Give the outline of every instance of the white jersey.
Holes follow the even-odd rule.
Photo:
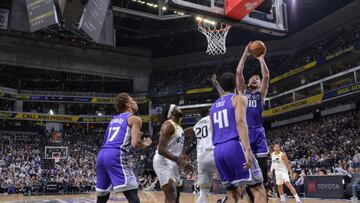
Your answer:
[[[210,129],[210,116],[206,116],[196,123],[193,129],[197,138],[197,153],[199,158],[199,154],[203,152],[208,150],[212,150],[214,148],[213,143],[212,137],[212,132]]]
[[[171,120],[167,120],[174,126],[175,130],[175,131],[173,135],[171,135],[171,137],[167,144],[167,150],[172,154],[175,156],[179,157],[182,153],[184,142],[184,132],[182,127]],[[161,159],[165,160],[165,159],[174,163],[176,163],[166,158],[159,154],[158,154],[158,150],[156,150],[156,155],[160,156],[158,157]]]
[[[272,162],[271,167],[272,171],[274,168],[275,172],[288,172],[287,166],[286,165],[283,159],[282,158],[283,155],[286,155],[282,152],[278,153],[280,154],[275,154],[275,153],[274,151],[271,155]]]

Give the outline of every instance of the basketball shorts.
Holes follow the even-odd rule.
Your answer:
[[[176,183],[177,187],[182,185],[181,176],[180,178],[179,168],[177,164],[173,161],[167,159],[161,155],[160,155],[156,153],[154,156],[153,161],[153,167],[156,174],[160,183],[160,185],[161,189],[164,185],[168,184],[170,180],[172,180]]]
[[[286,172],[284,171],[276,171],[275,169],[275,173],[276,185],[281,185],[287,182],[291,182],[290,181],[289,175],[287,171]]]
[[[113,189],[115,193],[120,192],[136,189],[138,188],[137,180],[132,170],[128,164],[129,162],[128,157],[126,153],[122,152],[118,149],[101,149],[98,155],[96,163],[96,191],[98,196],[104,196],[108,194]]]
[[[236,188],[242,185],[246,184],[251,185],[255,185],[263,182],[263,178],[261,170],[255,157],[252,154],[253,166],[251,169],[245,169],[243,165],[246,162],[244,148],[239,140],[231,140],[224,143],[219,144],[215,145],[214,154],[216,166],[221,178],[223,185],[227,188]]]
[[[253,128],[249,127],[248,132],[249,130],[249,136],[251,148],[252,152],[254,153],[256,157],[267,157],[269,152],[268,149],[267,141],[265,133],[265,129],[262,127]]]
[[[197,185],[199,185],[201,187],[211,187],[213,176],[213,175],[217,170],[216,171],[216,166],[214,158],[214,150],[205,150],[207,151],[200,152],[197,157],[198,165],[198,170]]]

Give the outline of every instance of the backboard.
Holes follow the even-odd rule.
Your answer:
[[[238,21],[225,16],[224,4],[224,0],[165,0],[166,3],[170,8],[185,11],[197,16],[205,17],[206,16],[216,20],[222,22],[229,24],[233,26],[257,31],[273,35],[282,36],[286,35],[288,30],[287,23],[287,12],[286,5],[284,0],[273,0],[273,4],[270,14],[255,10],[242,20]]]

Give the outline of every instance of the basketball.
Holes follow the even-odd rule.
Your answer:
[[[251,43],[249,48],[250,50],[250,52],[253,56],[258,57],[265,53],[266,48],[265,44],[261,41],[259,40],[257,40]]]

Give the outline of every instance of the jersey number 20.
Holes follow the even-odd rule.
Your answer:
[[[208,136],[208,128],[207,126],[203,126],[202,128],[199,127],[195,129],[196,131],[196,136],[198,139],[205,138]]]

